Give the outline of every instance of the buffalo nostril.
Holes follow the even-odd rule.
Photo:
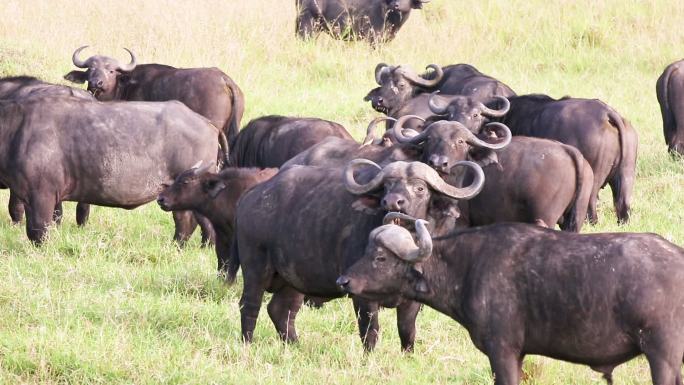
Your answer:
[[[96,84],[97,87],[102,87],[103,85],[103,81],[101,80],[99,81],[97,81]]]
[[[348,277],[344,276],[340,276],[336,281],[337,286],[341,287],[342,288],[346,287],[349,283],[350,281]]]
[[[383,98],[382,97],[378,97],[377,99],[378,103],[382,103],[383,102]]]
[[[405,202],[405,200],[401,199],[397,200],[396,203],[397,207],[401,207],[404,206]]]

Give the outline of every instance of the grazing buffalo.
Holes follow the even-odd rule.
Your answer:
[[[373,45],[391,41],[408,18],[412,9],[419,9],[430,0],[297,0],[296,5],[298,14],[296,20],[296,31],[298,36],[303,39],[314,37],[324,31],[336,39],[351,40],[367,40]]]
[[[538,138],[510,136],[497,146],[486,146],[473,147],[469,152],[468,159],[478,162],[485,172],[485,184],[482,192],[471,200],[460,202],[462,216],[458,223],[467,226],[473,226],[512,221],[533,223],[551,228],[558,223],[563,230],[579,232],[586,217],[593,181],[593,173],[591,167],[576,148],[554,141]],[[408,138],[402,134],[404,122],[418,116],[401,117],[392,130],[399,143],[421,145],[423,149],[422,160],[444,175],[449,173],[453,165],[463,158],[463,152],[453,138],[467,129],[455,121],[439,125],[432,123],[425,132]],[[508,133],[500,123],[488,123],[483,130],[487,131],[498,128],[504,129],[504,135]],[[449,177],[448,182],[458,185],[458,178]]]
[[[0,101],[0,182],[10,188],[25,205],[27,214],[26,228],[29,239],[37,244],[42,242],[57,203],[64,200],[131,209],[155,199],[163,183],[173,178],[199,161],[209,164],[217,161],[219,131],[207,120],[177,101],[152,103],[142,102],[118,102],[102,103],[72,98],[31,98],[19,101]],[[176,239],[182,242],[192,233],[192,216],[190,212],[178,212],[173,214],[176,221]]]
[[[684,155],[684,127],[680,128],[680,125],[684,124],[684,74],[682,71],[684,64],[684,59],[668,65],[665,69],[663,73],[658,79],[656,86],[657,99],[660,105],[662,115],[664,136],[669,150],[673,153]]]
[[[680,370],[684,353],[684,250],[657,235],[644,233],[578,234],[555,231],[526,224],[499,224],[468,229],[432,240],[424,221],[417,220],[415,242],[406,228],[389,223],[372,231],[365,254],[336,281],[346,293],[376,301],[400,296],[421,302],[451,317],[467,329],[474,345],[488,357],[497,385],[516,385],[520,383],[523,358],[529,354],[541,355],[588,366],[602,373],[611,385],[614,367],[644,353],[650,365],[653,385],[682,385]]]
[[[589,219],[594,224],[598,218],[596,210],[599,190],[607,184],[611,187],[615,209],[619,223],[625,223],[629,221],[630,205],[635,176],[638,139],[637,134],[631,124],[612,108],[598,99],[563,98],[556,100],[544,95],[527,95],[510,98],[511,106],[509,112],[500,120],[508,126],[514,135],[530,136],[551,139],[576,147],[593,168],[594,180],[589,207]]]
[[[218,174],[211,171],[209,165],[201,168],[195,167],[180,174],[172,184],[165,187],[158,197],[157,202],[163,210],[168,211],[191,210],[205,216],[211,223],[216,233],[216,250],[218,262],[218,271],[223,276],[235,277],[236,272],[227,275],[230,248],[233,237],[235,212],[238,199],[246,191],[255,185],[269,179],[277,173],[278,169],[237,168],[231,167],[225,168]]]
[[[307,166],[293,166],[283,169],[271,179],[254,187],[243,195],[237,207],[235,240],[229,272],[236,272],[238,264],[242,267],[244,290],[240,301],[242,334],[245,341],[251,341],[265,290],[274,293],[268,307],[268,313],[282,339],[293,342],[297,337],[294,323],[304,295],[329,299],[343,296],[334,283],[337,276],[362,255],[370,231],[381,223],[385,210],[400,210],[424,218],[440,218],[457,207],[457,199],[467,199],[477,194],[483,182],[481,169],[471,161],[464,163],[480,173],[471,186],[459,188],[448,185],[431,168],[420,162],[393,162],[383,168],[366,159],[352,161],[345,170]],[[412,350],[415,336],[415,321],[419,308],[418,303],[402,301],[397,297],[381,303],[386,306],[397,306],[398,326],[403,350]],[[377,315],[378,303],[354,299],[354,307],[358,316],[359,330],[366,349],[371,350],[375,346],[379,329]],[[364,165],[371,165],[379,171],[364,174],[370,181],[359,184],[355,170]]]
[[[317,118],[299,118],[280,116],[265,116],[250,121],[240,132],[230,146],[231,151],[229,165],[240,167],[280,167],[288,160],[317,143],[328,137],[335,137],[347,140],[354,140],[343,126],[337,123]]]
[[[422,94],[439,91],[443,94],[469,96],[479,103],[489,104],[495,96],[511,97],[515,95],[514,91],[502,82],[482,73],[472,66],[467,64],[460,64],[441,67],[435,64],[431,64],[426,68],[432,68],[432,72],[421,76],[406,66],[391,66],[381,63],[376,66],[375,73],[375,79],[379,87],[371,90],[364,100],[371,101],[372,106],[375,110],[392,117],[398,118],[404,115],[422,115],[427,112],[425,103],[426,97],[421,101],[413,101],[414,98]]]
[[[95,100],[92,94],[82,90],[62,85],[53,84],[42,81],[34,77],[25,76],[10,77],[0,78],[0,99],[15,100],[29,98],[52,97],[73,97],[88,100]],[[20,223],[24,215],[24,207],[22,202],[10,190],[10,195],[8,208],[12,222],[16,224]],[[77,223],[82,226],[86,223],[89,211],[89,206],[80,202],[77,206]],[[55,221],[60,222],[62,217],[62,206],[60,201],[55,208],[54,217]]]
[[[105,101],[116,100],[139,101],[161,101],[178,100],[194,111],[205,117],[225,135],[229,144],[237,135],[244,110],[244,97],[242,92],[230,77],[217,68],[193,68],[181,69],[159,64],[138,64],[134,54],[126,48],[131,57],[131,63],[123,64],[111,57],[96,55],[84,60],[80,59],[78,54],[88,46],[84,46],[77,49],[71,57],[75,67],[87,69],[83,71],[74,70],[64,76],[66,80],[78,83],[87,82],[87,88],[98,100]],[[223,139],[222,147],[226,145]]]

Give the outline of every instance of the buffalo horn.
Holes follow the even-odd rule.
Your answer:
[[[131,71],[136,67],[137,63],[136,57],[135,56],[132,51],[127,48],[122,48],[127,51],[131,57],[131,60],[129,64],[123,65],[119,64],[118,66],[121,71],[127,72]]]
[[[501,149],[505,147],[511,142],[512,136],[510,129],[505,125],[501,123],[496,122],[492,122],[485,125],[485,127],[498,127],[502,129],[504,133],[503,140],[495,144],[484,141],[480,139],[471,132],[460,123],[458,122],[450,122],[456,124],[468,131],[468,137],[466,140],[467,143],[475,147],[485,148],[495,150]]]
[[[72,61],[75,66],[79,68],[87,68],[87,60],[83,61],[78,57],[81,51],[90,46],[84,45],[75,50],[72,56]]]
[[[509,111],[510,107],[510,101],[506,97],[502,96],[495,96],[495,98],[503,102],[503,107],[498,110],[491,109],[487,107],[482,103],[480,103],[480,107],[482,114],[491,117],[502,117]]]
[[[432,68],[435,73],[434,79],[429,80],[417,75],[416,73],[410,70],[405,70],[401,73],[411,82],[418,85],[429,88],[434,87],[442,80],[444,74],[442,68],[438,65],[434,64],[430,64],[425,68]]]
[[[437,94],[441,91],[437,90],[431,94],[428,100],[428,105],[431,111],[435,114],[439,115],[443,115],[447,113],[448,108],[449,104],[441,102],[437,100]]]
[[[389,117],[377,117],[370,122],[367,128],[367,133],[366,137],[361,145],[364,146],[373,143],[377,137],[376,134],[376,129],[378,124],[383,121],[392,121],[396,122],[396,119]]]
[[[422,142],[427,137],[428,131],[426,127],[419,135],[412,136],[406,136],[403,131],[404,130],[403,125],[410,119],[419,119],[424,122],[426,120],[420,116],[414,115],[404,115],[397,120],[393,127],[393,134],[399,143],[409,143],[416,144]]]
[[[385,63],[380,63],[376,66],[375,71],[375,78],[376,82],[378,85],[382,85],[382,74],[389,66]]]
[[[355,159],[350,161],[346,167],[344,173],[345,186],[349,192],[359,195],[366,193],[378,187],[382,182],[384,175],[381,167],[374,162],[366,159]],[[371,166],[381,170],[375,175],[371,181],[365,184],[359,184],[354,177],[354,171],[362,166]]]
[[[462,166],[470,167],[475,173],[475,178],[471,185],[466,187],[456,187],[449,184],[443,180],[435,170],[426,164],[418,162],[412,162],[410,166],[416,168],[416,173],[430,185],[435,190],[455,199],[462,199],[466,200],[472,198],[480,192],[484,185],[484,174],[482,168],[474,162],[468,161],[460,161],[455,163],[453,167]]]

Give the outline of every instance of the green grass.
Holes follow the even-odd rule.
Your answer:
[[[123,46],[133,49],[141,62],[162,62],[182,67],[218,66],[234,78],[246,94],[246,120],[265,114],[316,116],[341,122],[361,139],[366,122],[376,115],[361,98],[374,86],[372,71],[378,62],[411,64],[417,70],[429,64],[470,63],[510,85],[518,93],[541,92],[556,96],[598,97],[616,108],[633,123],[640,136],[637,182],[634,195],[632,223],[617,227],[608,190],[601,193],[600,224],[586,227],[586,231],[654,231],[677,243],[684,244],[683,162],[666,155],[654,83],[666,65],[684,55],[684,3],[677,1],[477,1],[434,0],[412,16],[394,42],[374,51],[362,43],[338,42],[325,37],[305,43],[294,39],[294,0],[172,2],[163,0],[89,3],[74,1],[5,0],[0,4],[0,75],[31,74],[56,83],[72,68],[70,57],[74,49],[86,43],[94,46],[85,53],[97,52],[127,59]],[[304,308],[298,319],[300,343],[288,346],[280,343],[264,309],[258,323],[254,345],[244,346],[240,341],[238,300],[242,282],[227,288],[216,279],[214,250],[200,249],[197,235],[182,252],[171,243],[172,219],[152,204],[132,211],[95,208],[87,228],[76,228],[73,203],[67,204],[63,226],[50,230],[49,241],[39,249],[27,242],[23,226],[11,226],[5,208],[9,195],[1,191],[0,202],[0,384],[215,384],[343,384],[428,383],[491,384],[488,360],[473,347],[463,327],[429,308],[419,315],[416,353],[409,355],[400,354],[393,310],[381,312],[382,336],[376,352],[364,356],[348,300],[333,301],[320,310]],[[599,384],[600,376],[588,368],[532,356],[525,363],[526,384]],[[645,361],[641,358],[616,369],[616,383],[645,385],[651,381]]]

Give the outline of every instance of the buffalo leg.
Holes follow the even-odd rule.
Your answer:
[[[61,201],[60,200],[55,206],[53,213],[53,220],[57,225],[61,224],[61,223],[63,216],[63,206]]]
[[[593,225],[595,225],[598,221],[597,207],[598,203],[598,189],[595,190],[597,191],[592,190],[591,195],[589,202],[588,211],[587,218],[588,216],[588,222]]]
[[[10,190],[10,194],[8,208],[9,214],[13,224],[18,224],[22,221],[24,214],[24,205],[22,201]]]
[[[90,205],[85,203],[82,203],[78,202],[76,208],[76,221],[78,226],[85,226],[88,220],[90,211]]]
[[[231,246],[232,236],[228,236],[220,231],[216,231],[216,250],[218,266],[217,269],[219,276],[223,278],[227,278],[228,274],[230,259]]]
[[[241,323],[242,337],[244,342],[251,343],[266,286],[273,275],[272,270],[266,261],[268,260],[266,253],[254,246],[248,244],[246,247],[239,247],[240,258],[246,260],[262,261],[262,263],[248,263],[243,266],[243,292],[239,302],[241,317]]]
[[[194,218],[199,225],[201,232],[201,247],[208,247],[214,245],[216,241],[216,235],[213,227],[209,219],[204,216],[196,212],[192,214],[194,214]]]
[[[421,307],[420,303],[413,301],[404,300],[397,308],[397,323],[402,349],[405,352],[413,352],[416,332],[416,327],[415,325],[416,319]]]
[[[194,218],[192,211],[174,211],[173,215],[175,226],[174,239],[182,248],[190,237],[197,226],[197,223]]]
[[[613,198],[614,205],[619,224],[623,224],[629,222],[630,207],[630,203],[633,185],[633,176],[625,178],[623,175],[618,175],[609,181]]]
[[[671,337],[677,333],[659,333],[658,331],[652,330],[643,342],[643,351],[648,361],[651,371],[652,383],[655,385],[682,385],[681,376],[681,366],[684,353],[678,346],[680,346],[679,340]]]
[[[300,39],[304,40],[315,37],[319,32],[319,28],[316,27],[318,23],[316,19],[309,10],[298,10],[298,15],[296,21],[296,30],[297,34]]]
[[[376,345],[379,333],[378,311],[379,307],[377,303],[364,300],[355,297],[353,300],[354,308],[357,318],[360,336],[366,351],[372,351]]]
[[[268,313],[273,323],[281,338],[286,342],[297,342],[297,337],[295,323],[296,316],[303,303],[304,295],[288,285],[281,288],[281,289],[274,293],[272,298],[267,307]]]
[[[48,227],[51,222],[56,204],[56,198],[51,193],[44,193],[42,194],[36,193],[29,198],[29,202],[26,206],[26,230],[28,238],[36,245],[40,245],[44,240]]]
[[[495,378],[495,385],[519,385],[522,371],[522,361],[521,357],[518,353],[511,351],[505,351],[506,348],[500,346],[495,350],[487,355]]]

